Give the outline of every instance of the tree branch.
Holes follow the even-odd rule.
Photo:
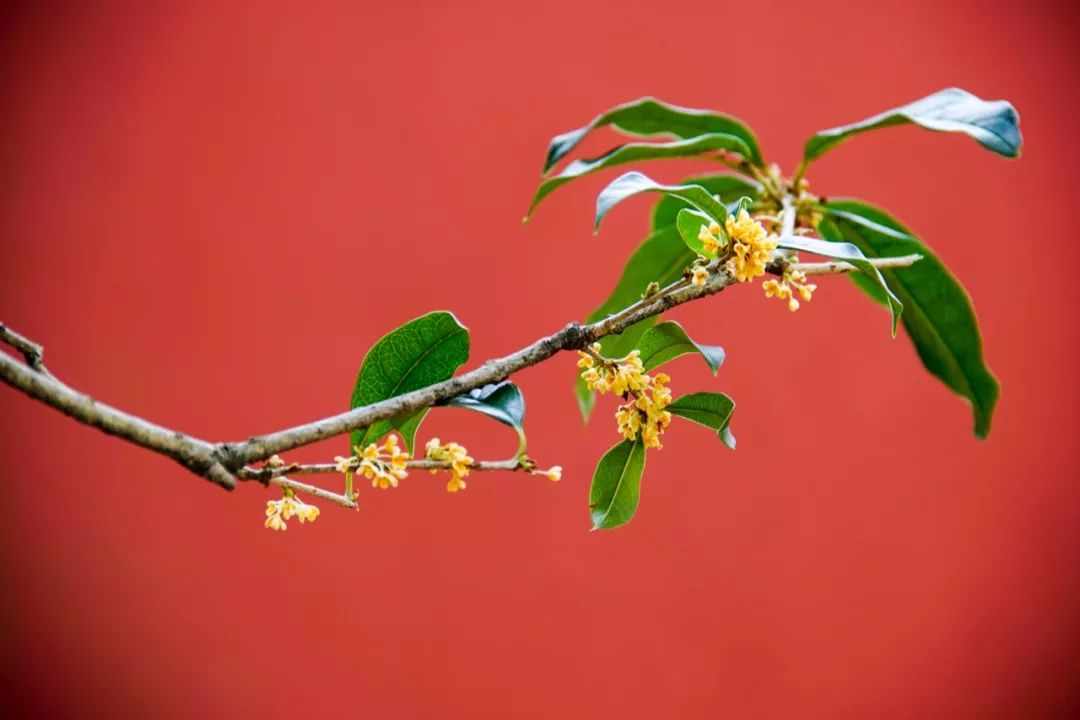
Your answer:
[[[247,440],[214,444],[150,422],[104,404],[65,385],[44,368],[42,347],[0,324],[0,340],[20,352],[28,364],[24,366],[5,353],[0,353],[0,377],[5,383],[83,423],[174,459],[191,471],[226,489],[235,488],[235,477],[244,480],[254,479],[284,486],[287,481],[298,489],[345,504],[353,501],[324,491],[309,491],[281,475],[247,466],[275,455],[355,430],[398,415],[411,413],[488,384],[495,383],[566,350],[579,350],[604,337],[619,333],[638,322],[660,314],[676,306],[720,292],[734,281],[719,261],[712,262],[705,286],[696,286],[683,278],[606,318],[587,325],[573,323],[509,355],[487,361],[474,370],[424,388],[346,412]],[[798,263],[795,268],[807,274],[837,274],[857,270],[846,262]],[[911,256],[870,260],[878,268],[893,268],[911,265],[922,256]],[[785,259],[778,254],[769,272],[781,272]],[[785,207],[784,226],[788,227],[794,214],[792,207]],[[416,467],[436,467],[427,461],[414,461]],[[485,469],[516,469],[502,465]]]
[[[289,489],[295,492],[305,493],[324,500],[330,501],[351,509],[358,509],[357,503],[345,495],[331,492],[316,486],[296,481],[284,476],[278,476],[270,479],[266,482],[269,484]]]
[[[857,267],[842,261],[832,261],[817,263],[797,263],[792,265],[792,269],[799,271],[807,275],[819,275],[845,273],[857,271]],[[912,265],[923,258],[919,253],[911,255],[876,259],[870,261],[877,269],[893,269]]]
[[[5,353],[0,353],[0,379],[36,399],[83,423],[174,459],[188,469],[229,490],[235,488],[235,481],[230,472],[217,461],[212,444],[149,422],[99,402],[87,395],[77,392],[45,372],[22,365]]]

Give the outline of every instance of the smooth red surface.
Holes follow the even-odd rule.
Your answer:
[[[813,167],[814,189],[875,200],[916,229],[960,275],[974,298],[1003,395],[989,442],[975,441],[967,407],[924,373],[906,338],[889,339],[886,317],[843,279],[823,280],[813,303],[795,315],[754,288],[739,289],[674,313],[700,339],[726,345],[730,358],[715,380],[691,357],[670,366],[676,392],[721,388],[737,398],[738,453],[727,452],[701,427],[678,425],[649,459],[641,510],[631,526],[612,533],[588,533],[587,488],[594,462],[616,438],[609,401],[586,430],[576,420],[570,356],[523,373],[531,451],[543,463],[565,466],[562,483],[509,475],[474,476],[466,493],[447,495],[442,478],[414,475],[397,492],[364,491],[359,514],[325,505],[318,523],[277,535],[261,528],[266,491],[254,484],[227,495],[165,460],[82,427],[6,388],[1,389],[3,702],[27,717],[707,717],[922,718],[1063,717],[1076,710],[1080,597],[1075,256],[1076,15],[1066,2],[717,3],[507,3],[57,3],[4,11],[0,119],[0,318],[45,344],[52,370],[103,400],[206,438],[240,439],[342,410],[364,351],[387,330],[433,308],[451,308],[473,331],[472,363],[512,350],[586,312],[604,297],[645,228],[647,201],[621,206],[595,240],[590,229],[599,176],[555,193],[528,227],[520,226],[548,139],[613,104],[647,94],[736,113],[756,127],[768,157],[791,169],[806,135],[954,84],[1018,105],[1027,142],[1021,162],[1004,162],[965,138],[898,128],[852,140]],[[446,410],[425,428],[489,458],[512,450],[512,433],[485,420]],[[340,440],[290,457],[325,460],[344,449]],[[701,167],[684,163],[651,171],[671,181]]]

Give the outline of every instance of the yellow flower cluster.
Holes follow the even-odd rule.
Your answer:
[[[646,388],[617,410],[616,417],[618,428],[625,438],[632,441],[640,435],[645,447],[661,449],[660,437],[671,421],[671,413],[665,409],[672,401],[671,390],[665,386],[670,379],[665,373],[657,373],[654,377],[644,376],[648,381]]]
[[[597,368],[597,360],[593,354],[579,351],[578,367],[584,369],[581,375],[589,388],[601,394],[609,391],[624,396],[630,395],[627,402],[616,411],[617,428],[627,440],[635,440],[640,435],[647,448],[661,448],[660,436],[670,423],[672,414],[665,409],[672,401],[671,391],[666,386],[670,379],[665,373],[658,373],[654,376],[645,374],[639,350],[634,350],[624,358],[614,361],[605,361]],[[601,348],[600,343],[595,343],[590,349],[598,356]]]
[[[447,492],[455,492],[467,488],[464,479],[470,472],[470,467],[475,460],[468,455],[466,448],[455,442],[440,444],[439,438],[432,438],[425,446],[427,458],[434,461],[450,463],[451,478],[447,485]],[[436,473],[439,469],[432,469],[432,474]]]
[[[805,273],[788,269],[779,281],[775,279],[765,280],[762,286],[767,297],[776,297],[782,300],[787,299],[790,312],[798,310],[800,303],[794,296],[796,292],[808,303],[811,299],[813,293],[816,289],[816,285],[807,283]]]
[[[762,225],[756,221],[743,209],[736,220],[728,216],[726,222],[726,231],[733,242],[731,259],[727,263],[728,271],[740,282],[745,282],[764,274],[772,252],[776,249],[778,241],[774,236],[769,236]]]
[[[601,364],[598,368],[594,355],[583,351],[579,351],[578,367],[583,369],[581,376],[590,390],[603,394],[609,391],[621,396],[628,392],[636,393],[646,387],[649,382],[649,376],[645,375],[639,350],[633,350],[629,355],[617,361]],[[598,356],[601,349],[600,343],[594,343],[589,349]]]
[[[705,253],[715,256],[721,247],[723,239],[720,225],[713,220],[709,225],[701,224],[698,238],[701,242]]]
[[[267,501],[265,527],[277,531],[287,531],[286,521],[295,516],[302,525],[305,521],[314,522],[319,514],[318,508],[303,502],[290,490],[286,488],[283,498],[277,501]]]
[[[410,455],[399,447],[397,436],[390,434],[381,446],[373,442],[364,448],[358,446],[354,448],[356,455],[348,457],[335,456],[336,471],[349,475],[355,472],[372,481],[372,486],[384,489],[398,486],[398,481],[407,477],[407,463]]]

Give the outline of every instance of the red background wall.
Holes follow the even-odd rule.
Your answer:
[[[0,390],[3,484],[2,696],[29,716],[718,717],[1058,717],[1075,708],[1078,692],[1080,489],[1076,488],[1077,336],[1070,208],[1075,204],[1076,15],[1065,2],[687,3],[435,3],[56,3],[4,11],[2,53],[0,319],[44,343],[53,371],[105,401],[210,439],[237,439],[343,410],[363,352],[388,329],[430,309],[450,308],[473,330],[473,362],[512,350],[586,312],[604,297],[645,228],[648,202],[623,206],[594,240],[589,222],[599,176],[555,194],[528,228],[518,222],[534,189],[547,140],[609,106],[644,94],[735,112],[756,127],[768,156],[791,169],[806,135],[954,84],[1019,106],[1027,143],[1022,161],[1006,163],[965,138],[897,129],[859,138],[820,161],[811,174],[818,192],[859,195],[893,209],[955,268],[974,297],[1003,395],[990,441],[975,441],[967,407],[924,373],[906,339],[890,340],[885,317],[844,280],[824,281],[813,303],[794,315],[756,290],[735,291],[674,313],[700,339],[726,345],[730,358],[715,381],[693,358],[671,365],[676,392],[720,388],[737,398],[738,453],[727,453],[704,429],[678,425],[649,461],[640,513],[627,529],[589,534],[585,494],[595,459],[616,440],[609,402],[585,430],[577,421],[569,356],[521,374],[533,455],[566,470],[562,483],[505,475],[474,477],[465,493],[447,496],[443,479],[414,475],[396,492],[365,491],[359,514],[326,505],[318,523],[277,535],[261,528],[266,491],[254,484],[227,495],[162,459],[82,427],[6,388]],[[504,428],[448,410],[426,428],[490,458],[508,453],[514,440]],[[344,449],[340,441],[292,456],[325,459]],[[653,170],[671,181],[698,168],[685,164]]]

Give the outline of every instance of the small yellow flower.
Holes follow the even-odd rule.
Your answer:
[[[705,285],[709,275],[708,269],[699,265],[692,270],[692,284],[699,287],[703,287]]]
[[[644,374],[644,368],[640,356],[640,350],[635,349],[614,367],[611,382],[611,391],[618,395],[622,395],[629,391],[637,391],[646,385],[649,381],[649,377]]]
[[[743,209],[736,220],[729,216],[726,221],[726,229],[733,242],[732,255],[727,264],[728,270],[740,282],[745,282],[764,274],[772,253],[777,248],[778,240],[773,236],[769,236],[762,225],[756,221]]]
[[[390,434],[381,446],[373,443],[364,448],[355,448],[357,454],[361,459],[357,471],[372,482],[372,486],[384,489],[398,486],[398,481],[407,477],[407,462],[410,456],[404,450],[400,449],[396,435]]]
[[[723,237],[721,226],[714,221],[708,225],[702,224],[699,233],[698,238],[701,242],[705,253],[712,256],[717,254],[722,245]]]
[[[305,503],[295,496],[292,490],[286,489],[281,500],[267,501],[265,527],[277,531],[287,531],[287,521],[295,516],[302,525],[305,521],[313,523],[319,514],[318,507]]]
[[[451,477],[447,485],[448,492],[455,492],[467,488],[463,478],[470,473],[471,466],[475,462],[473,458],[469,456],[466,447],[454,442],[441,444],[438,438],[432,438],[425,446],[426,457],[434,461],[450,463]],[[433,474],[438,472],[439,468],[431,470]]]
[[[554,482],[560,481],[562,476],[562,466],[554,466],[547,470],[532,470],[531,474],[541,475],[545,476],[550,480]]]
[[[762,285],[767,297],[776,297],[782,300],[787,300],[790,312],[794,312],[799,309],[800,303],[794,296],[796,292],[804,301],[809,302],[813,293],[816,289],[816,285],[807,283],[805,273],[789,269],[785,271],[780,280],[772,279],[764,281]]]
[[[352,472],[355,466],[356,459],[355,456],[346,457],[340,456],[335,456],[334,460],[335,462],[336,471],[343,474]]]

